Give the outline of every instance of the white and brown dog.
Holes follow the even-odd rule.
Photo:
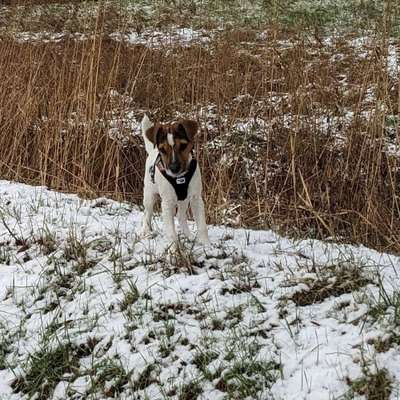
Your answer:
[[[177,208],[177,214],[180,227],[185,237],[190,237],[190,232],[187,223],[187,209],[190,204],[197,227],[198,232],[197,237],[200,242],[205,245],[209,244],[202,193],[201,172],[196,160],[192,157],[193,141],[198,129],[198,124],[191,120],[183,120],[170,124],[152,123],[145,114],[141,124],[147,155],[144,183],[144,206],[145,210],[141,233],[142,237],[150,234],[152,230],[151,225],[155,196],[160,194],[161,200],[162,216],[166,235],[168,240],[174,243],[178,240],[175,227],[174,218]]]

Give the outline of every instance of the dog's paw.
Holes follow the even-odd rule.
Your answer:
[[[142,239],[148,239],[153,238],[157,235],[156,234],[154,231],[147,229],[142,229],[138,232],[138,236]]]
[[[168,256],[173,257],[177,256],[176,255],[180,250],[180,248],[178,240],[173,240],[175,241],[171,241],[167,248],[167,252]]]
[[[188,231],[189,232],[181,232],[183,236],[184,239],[188,241],[193,242],[195,240],[195,236],[193,234]]]
[[[208,237],[208,235],[199,235],[197,238],[197,242],[204,246],[211,246],[211,243]]]

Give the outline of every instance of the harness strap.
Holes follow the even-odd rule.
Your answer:
[[[151,181],[154,185],[155,181],[155,169],[158,164],[161,160],[160,154],[159,153],[153,165],[151,165],[150,169],[149,173],[150,172]]]

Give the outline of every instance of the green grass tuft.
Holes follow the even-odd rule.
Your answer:
[[[53,391],[56,386],[62,379],[65,374],[70,373],[76,373],[79,368],[79,360],[72,346],[66,344],[60,346],[55,349],[43,348],[37,352],[30,355],[24,376],[18,378],[12,383],[12,387],[15,392],[22,392],[30,397],[34,397],[40,400],[45,400],[50,398]]]

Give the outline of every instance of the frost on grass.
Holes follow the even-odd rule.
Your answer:
[[[1,260],[0,269],[0,399],[38,398],[69,399],[91,398],[152,399],[284,399],[305,398],[316,399],[358,395],[372,396],[383,387],[387,396],[395,392],[400,374],[399,331],[398,258],[359,247],[342,246],[314,241],[291,241],[268,231],[233,230],[220,227],[210,227],[210,236],[214,245],[208,249],[183,240],[177,253],[171,254],[160,230],[160,219],[156,218],[155,224],[158,234],[154,239],[141,240],[135,235],[142,216],[138,208],[104,199],[86,201],[74,196],[7,182],[0,182],[0,215]]]

